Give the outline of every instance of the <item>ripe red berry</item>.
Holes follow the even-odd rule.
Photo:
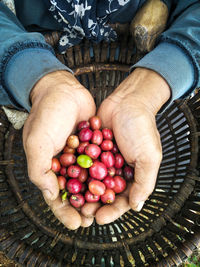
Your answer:
[[[61,190],[65,189],[66,185],[66,178],[62,176],[58,176],[57,179],[58,179],[59,189]]]
[[[95,161],[91,167],[89,169],[89,173],[91,177],[96,179],[100,180],[104,179],[107,175],[107,169],[104,163],[103,163],[99,161]]]
[[[124,163],[124,159],[120,153],[116,153],[118,154],[115,154],[115,163],[114,167],[118,169],[123,167]]]
[[[72,165],[68,167],[67,171],[67,175],[70,177],[74,178],[78,178],[81,172],[81,167],[77,165]]]
[[[83,183],[87,180],[88,176],[88,170],[85,168],[81,168],[79,176],[78,175],[78,180]]]
[[[101,153],[101,150],[99,146],[94,144],[88,144],[90,145],[86,146],[85,150],[85,154],[86,154],[92,158],[93,159],[97,159]]]
[[[77,150],[77,151],[79,154],[83,154],[87,145],[89,145],[89,142],[87,141],[85,142],[81,142],[78,147]]]
[[[85,194],[85,200],[90,203],[94,203],[99,201],[100,200],[100,196],[99,196],[92,194],[88,189]]]
[[[103,151],[108,151],[112,150],[113,146],[113,142],[110,140],[103,140],[103,141],[100,146]]]
[[[102,130],[103,138],[107,140],[112,140],[113,138],[113,133],[111,129],[105,128],[103,129]]]
[[[111,151],[114,155],[115,154],[119,152],[118,146],[115,144],[113,144],[113,147]]]
[[[99,130],[94,130],[93,133],[93,137],[92,135],[91,141],[93,144],[100,145],[102,143],[103,139],[103,135],[101,131]]]
[[[123,176],[123,172],[122,168],[118,168],[120,169],[116,169],[115,175],[119,176]]]
[[[55,172],[55,173],[60,171],[61,167],[61,165],[58,159],[56,158],[52,158],[52,161],[51,170]]]
[[[106,189],[106,187],[104,183],[98,180],[94,180],[90,182],[89,185],[89,190],[92,194],[97,195],[99,196],[104,194]]]
[[[115,185],[113,189],[115,193],[120,193],[124,191],[126,187],[126,181],[120,176],[116,176],[114,177],[115,183]]]
[[[87,189],[87,185],[84,183],[82,183],[82,187],[80,193],[85,193]]]
[[[89,140],[91,139],[93,134],[92,130],[88,128],[86,128],[82,129],[79,133],[79,138],[81,142],[91,141]]]
[[[74,194],[70,196],[70,202],[73,207],[78,208],[82,207],[84,205],[85,201],[85,199],[82,194],[78,193],[80,194]]]
[[[106,176],[103,181],[103,182],[106,186],[106,187],[111,189],[115,187],[115,179],[114,178],[110,176]]]
[[[114,166],[115,162],[115,158],[113,154],[109,151],[101,153],[101,161],[105,164],[107,168],[112,167]]]
[[[99,117],[98,116],[94,116],[89,119],[90,125],[92,130],[99,130],[101,127],[101,121]]]
[[[133,181],[134,175],[134,169],[133,168],[129,166],[125,166],[123,170],[123,175],[126,181]]]
[[[115,198],[115,192],[111,189],[108,188],[102,196],[101,194],[101,201],[106,204],[110,204],[114,202]]]
[[[90,126],[90,125],[89,121],[83,121],[79,122],[77,128],[79,132],[81,129],[82,129],[91,127]]]
[[[68,180],[67,184],[66,185],[67,189],[70,193],[75,194],[80,192],[82,187],[82,183],[77,179],[76,178]]]
[[[67,170],[66,167],[61,167],[60,172],[61,176],[65,176],[67,174]]]
[[[65,153],[61,155],[59,159],[62,166],[69,166],[75,163],[76,161],[76,156],[73,154],[69,153]]]

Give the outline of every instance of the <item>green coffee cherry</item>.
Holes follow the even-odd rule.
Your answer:
[[[67,198],[67,193],[64,189],[62,192],[62,196],[61,197],[62,201],[66,200]]]
[[[80,155],[77,157],[77,161],[78,165],[82,167],[83,168],[88,168],[92,166],[93,164],[93,162],[91,158],[87,155],[81,154],[83,155]]]

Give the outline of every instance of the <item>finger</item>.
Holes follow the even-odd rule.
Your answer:
[[[62,223],[69,229],[72,230],[74,230],[80,227],[81,223],[81,217],[79,213],[76,209],[72,207],[68,201],[69,200],[62,201],[59,195],[59,197],[58,197],[54,200],[53,201],[48,199],[44,197],[44,198],[46,202],[49,206],[54,214],[59,220]]]
[[[98,202],[94,203],[85,203],[83,207],[81,209],[81,215],[82,213],[85,217],[89,218],[93,218],[95,215],[98,209],[100,208],[101,204]]]
[[[84,216],[81,216],[81,226],[83,227],[87,227],[91,226],[94,220],[94,218],[90,217],[92,218],[88,218]]]
[[[98,210],[95,217],[98,224],[102,225],[110,223],[116,220],[117,219],[130,209],[128,198],[124,196],[119,196],[121,195],[117,196],[114,203],[110,205],[105,205]]]
[[[115,200],[113,204],[106,205],[102,206],[99,210],[97,210],[95,218],[97,223],[101,225],[107,224],[112,222],[119,218],[121,216],[130,209],[128,198],[124,195],[118,195]]]
[[[109,99],[110,98],[108,98],[104,100],[100,106],[97,113],[97,116],[101,119],[102,125],[103,128],[107,128],[111,129],[112,127],[112,119],[111,121],[112,115],[112,111],[110,103],[111,105],[111,103]]]
[[[31,176],[30,180],[42,191],[43,196],[47,199],[51,200],[55,200],[58,197],[60,189],[59,191],[59,188],[57,176],[51,171],[49,171],[46,173],[41,175],[40,178],[36,175]]]
[[[26,155],[28,168],[28,172],[30,180],[40,189],[45,197],[54,200],[58,197],[59,192],[59,188],[56,175],[55,175],[53,171],[51,171],[51,165],[53,154],[54,156],[53,146],[50,141],[48,137],[49,136],[43,135],[45,140],[40,143],[39,141],[37,144],[38,137],[36,136],[29,135],[29,137],[26,143],[25,148]]]
[[[161,160],[161,155],[158,153],[157,157],[154,153],[154,157],[150,157],[144,162],[140,162],[136,161],[135,166],[135,174],[134,181],[131,187],[129,197],[129,203],[132,209],[138,212],[141,210],[145,202],[151,194],[153,192],[155,185],[158,172]]]

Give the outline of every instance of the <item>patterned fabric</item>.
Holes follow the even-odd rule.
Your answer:
[[[121,7],[127,4],[131,0],[44,0],[49,10],[52,14],[55,19],[61,24],[63,29],[63,33],[59,41],[58,49],[60,53],[64,53],[66,49],[81,42],[82,39],[85,38],[97,43],[103,40],[108,41],[112,41],[116,40],[117,36],[115,31],[107,24],[108,20],[110,14],[117,11]]]

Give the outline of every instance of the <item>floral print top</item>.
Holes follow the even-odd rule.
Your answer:
[[[62,35],[60,39],[58,49],[60,53],[64,53],[66,49],[81,42],[82,39],[85,38],[97,43],[103,40],[108,41],[114,41],[117,37],[116,32],[107,24],[109,15],[114,12],[115,12],[121,7],[127,4],[131,0],[100,0],[102,1],[94,0],[44,0],[49,10],[52,14],[55,19],[62,25],[63,31]]]

